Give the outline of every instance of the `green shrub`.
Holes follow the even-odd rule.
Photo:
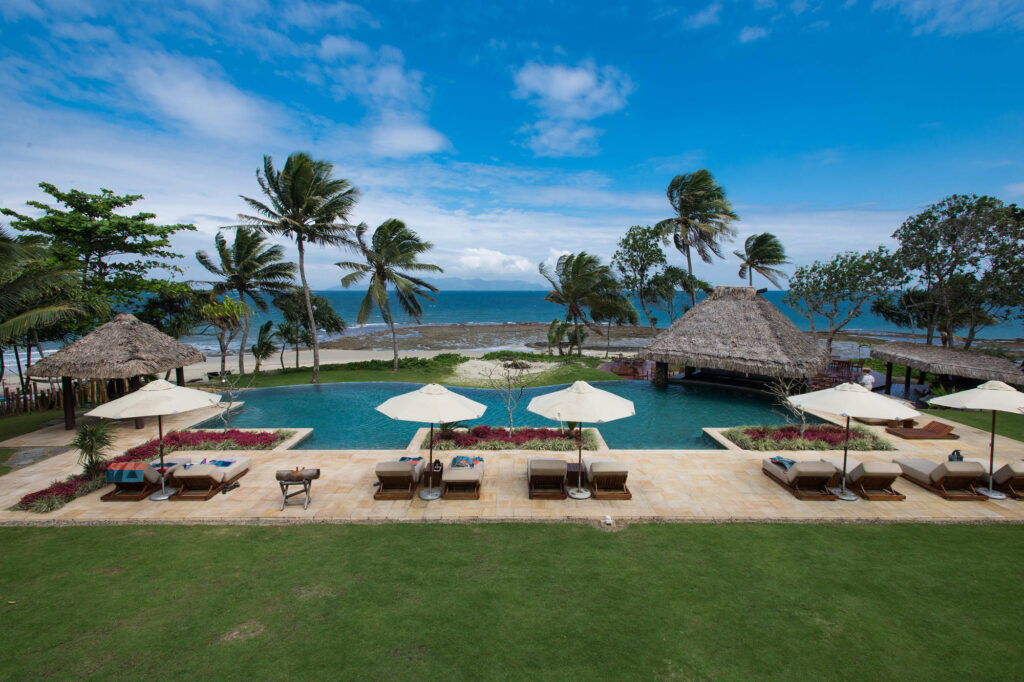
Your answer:
[[[723,431],[722,435],[744,450],[761,451],[781,451],[792,450],[831,451],[843,449],[843,439],[834,437],[830,439],[815,439],[794,437],[770,437],[780,431],[791,432],[798,428],[787,424],[786,426],[740,426]],[[851,428],[851,436],[848,449],[852,451],[889,451],[894,449],[891,444],[863,427],[856,426]],[[831,425],[817,425],[807,427],[809,432],[814,429],[842,430],[842,427]],[[758,431],[760,436],[752,435],[749,431]]]
[[[78,461],[86,476],[92,477],[102,474],[106,467],[106,459],[103,452],[109,448],[112,442],[111,422],[102,420],[96,422],[80,424],[71,445],[80,452]]]

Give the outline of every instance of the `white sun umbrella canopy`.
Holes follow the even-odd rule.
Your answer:
[[[570,496],[580,500],[589,497],[589,492],[582,488],[582,422],[598,424],[633,416],[635,412],[634,403],[610,392],[598,389],[583,381],[577,381],[568,388],[533,398],[527,407],[528,411],[556,421],[578,422],[579,426],[579,444],[578,463],[580,468],[577,480],[577,487],[570,491]]]
[[[844,441],[844,453],[841,486],[835,494],[845,500],[853,500],[857,497],[847,492],[845,486],[851,418],[904,420],[919,416],[921,414],[897,400],[884,395],[874,393],[861,385],[853,383],[843,383],[836,387],[793,396],[787,399],[790,404],[803,409],[810,409],[839,415],[846,418],[846,437]]]
[[[423,499],[436,499],[440,494],[433,486],[433,424],[476,419],[480,418],[486,410],[486,406],[449,390],[437,384],[428,384],[414,391],[390,398],[374,409],[395,420],[430,423],[430,462],[428,468],[428,488],[420,492]]]
[[[967,410],[992,411],[992,420],[990,442],[990,467],[988,488],[978,489],[982,494],[1000,499],[1006,496],[992,489],[993,482],[996,412],[1024,413],[1024,394],[1002,381],[988,381],[975,388],[934,398],[928,401],[930,405]]]
[[[218,394],[178,386],[167,381],[160,379],[148,383],[139,389],[113,401],[101,405],[88,412],[87,416],[115,419],[122,419],[157,416],[158,438],[161,469],[164,470],[162,417],[191,411],[217,405],[222,397]],[[165,499],[175,491],[168,491],[165,486],[165,476],[161,475],[162,490],[150,498],[158,500]]]

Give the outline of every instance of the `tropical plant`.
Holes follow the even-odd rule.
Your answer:
[[[743,251],[735,250],[734,254],[740,259],[741,266],[737,275],[741,278],[748,277],[748,284],[753,287],[752,278],[755,272],[765,277],[777,288],[781,288],[778,279],[785,276],[783,271],[775,266],[787,264],[790,262],[786,255],[785,250],[781,242],[775,235],[766,232],[750,235],[745,241]]]
[[[84,423],[80,425],[71,443],[72,447],[79,451],[78,463],[82,466],[84,475],[91,479],[100,475],[105,471],[106,463],[104,452],[110,448],[113,440],[110,422],[101,420],[90,423]]]
[[[552,349],[557,348],[559,357],[564,355],[564,346],[567,332],[571,326],[568,322],[554,318],[547,329],[547,342],[548,354],[552,354]]]
[[[255,361],[254,373],[259,373],[263,361],[271,357],[278,349],[275,341],[277,337],[277,332],[273,329],[274,325],[273,321],[268,320],[260,326],[256,342],[250,348]]]
[[[335,263],[338,267],[350,271],[342,277],[341,284],[347,288],[369,276],[369,285],[360,307],[357,320],[360,325],[366,323],[375,305],[390,328],[393,345],[393,371],[398,371],[398,351],[394,317],[391,307],[389,287],[394,287],[398,304],[408,317],[418,322],[422,316],[421,298],[432,301],[431,293],[438,293],[438,288],[410,273],[431,272],[444,272],[438,265],[420,262],[418,258],[433,248],[433,244],[423,240],[398,219],[389,219],[376,228],[369,242],[365,238],[368,228],[364,223],[357,226],[355,245],[364,262],[346,261]]]
[[[218,258],[216,262],[204,251],[197,251],[195,255],[199,263],[207,270],[222,280],[209,282],[216,294],[235,293],[242,304],[248,299],[257,310],[266,311],[268,306],[263,294],[277,295],[292,290],[296,264],[285,261],[283,248],[278,245],[268,245],[264,236],[255,230],[247,229],[236,229],[233,243],[229,247],[222,233],[215,235],[215,245]],[[242,329],[241,346],[243,350],[247,347],[250,324],[249,316],[245,316]],[[240,352],[238,360],[239,374],[245,374],[245,352]]]
[[[204,321],[199,312],[204,305],[215,300],[211,290],[196,290],[186,283],[168,283],[158,293],[147,298],[134,314],[140,320],[152,325],[164,333],[176,339],[189,334]]]
[[[222,378],[226,376],[226,357],[231,342],[242,328],[244,318],[252,313],[245,304],[230,297],[225,297],[223,300],[206,304],[200,310],[200,316],[214,328],[220,349],[220,373]]]
[[[606,323],[606,358],[610,355],[611,324],[620,325],[636,325],[639,321],[639,315],[629,298],[620,292],[618,296],[610,295],[591,308],[591,315],[595,323]]]
[[[277,337],[281,339],[282,343],[280,349],[280,359],[281,368],[284,369],[283,355],[288,345],[294,346],[296,369],[300,365],[299,348],[301,344],[310,345],[312,335],[306,327],[298,323],[285,321],[287,322],[278,323],[276,330]]]
[[[622,287],[636,296],[651,328],[655,328],[655,321],[648,310],[649,286],[651,278],[657,275],[660,268],[666,266],[666,258],[661,246],[661,232],[657,228],[638,226],[631,226],[626,234],[618,243],[618,249],[613,256],[612,263],[621,274]]]
[[[580,330],[582,326],[586,326],[601,334],[599,327],[590,319],[589,312],[591,308],[607,304],[609,299],[621,297],[618,284],[608,266],[601,263],[599,258],[584,251],[577,254],[564,254],[559,257],[553,270],[548,268],[543,262],[539,266],[539,272],[552,285],[544,300],[566,307],[566,321],[571,322],[574,330],[570,336],[575,342],[579,354],[582,355],[582,342],[584,335]]]
[[[694,300],[698,291],[710,292],[712,288],[711,284],[688,273],[685,269],[674,266],[667,266],[665,270],[651,278],[648,288],[648,298],[652,308],[666,312],[670,324],[689,309],[687,305],[681,302],[678,295],[680,291],[690,300]]]
[[[736,232],[731,222],[738,220],[722,187],[717,184],[709,171],[702,169],[693,173],[674,176],[665,193],[675,213],[674,217],[658,222],[656,227],[666,241],[670,238],[677,249],[686,256],[687,272],[692,276],[693,272],[691,252],[695,251],[704,262],[711,263],[714,256],[722,257],[721,240],[732,240]],[[694,292],[691,296],[691,304],[696,305],[696,296]]]
[[[316,161],[306,152],[295,152],[289,156],[282,171],[276,170],[270,156],[264,156],[264,169],[257,172],[257,179],[267,202],[241,196],[256,215],[238,215],[244,226],[264,233],[283,236],[294,241],[298,252],[298,267],[307,313],[307,323],[310,330],[316,330],[313,307],[305,269],[305,252],[307,244],[338,246],[346,243],[352,228],[347,222],[348,216],[358,198],[358,191],[347,180],[332,177],[333,165],[325,161]],[[312,383],[319,382],[319,340],[314,332],[312,338],[313,362]]]
[[[274,297],[273,304],[280,310],[285,321],[297,325],[302,328],[304,334],[313,335],[309,325],[306,307],[306,299],[302,291],[294,290]],[[313,310],[313,318],[316,330],[331,334],[336,334],[344,331],[348,327],[345,321],[336,311],[327,298],[319,294],[311,294],[309,299]]]

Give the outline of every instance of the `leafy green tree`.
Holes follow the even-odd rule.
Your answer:
[[[155,327],[162,332],[176,339],[189,334],[205,321],[199,312],[203,306],[214,301],[215,297],[211,290],[198,290],[186,283],[172,283],[152,296],[147,297],[141,308],[134,312],[137,318]]]
[[[573,332],[570,337],[578,341],[582,338],[580,330],[582,326],[587,326],[601,335],[601,330],[591,319],[589,313],[591,309],[605,305],[609,299],[620,296],[618,284],[609,266],[602,264],[599,258],[584,251],[577,254],[565,254],[559,257],[553,270],[548,268],[543,262],[539,266],[539,272],[551,284],[551,289],[545,297],[547,301],[564,306],[566,310],[566,320],[573,324]],[[578,354],[582,355],[582,343],[577,345]]]
[[[226,297],[221,301],[214,301],[203,306],[200,310],[200,316],[214,328],[220,350],[220,372],[223,378],[226,374],[226,357],[231,342],[237,335],[242,328],[244,318],[252,313],[245,304],[230,297]]]
[[[233,245],[228,245],[222,233],[215,235],[215,245],[218,257],[216,262],[204,251],[196,251],[196,258],[204,268],[222,279],[211,283],[216,294],[234,293],[243,304],[248,299],[256,309],[266,312],[268,306],[263,294],[278,295],[292,290],[295,272],[295,264],[285,261],[283,247],[276,245],[268,245],[264,236],[255,230],[236,229]],[[238,361],[240,375],[246,371],[244,362],[250,327],[249,315],[243,322],[241,345]]]
[[[369,242],[365,238],[368,227],[361,223],[356,230],[356,246],[364,261],[346,261],[335,263],[339,268],[350,271],[342,277],[341,283],[346,288],[368,277],[369,285],[358,314],[358,324],[365,324],[375,305],[391,331],[394,355],[392,371],[398,371],[398,351],[394,320],[390,302],[389,287],[394,287],[398,304],[408,317],[418,322],[422,316],[421,298],[432,301],[431,293],[437,293],[438,289],[412,273],[444,272],[438,265],[420,262],[418,258],[433,248],[433,244],[423,240],[398,219],[389,219],[376,228]]]
[[[613,256],[612,263],[620,272],[622,286],[637,297],[644,315],[652,329],[656,326],[648,308],[649,282],[666,264],[666,257],[661,247],[661,231],[655,228],[636,225],[629,228],[626,234],[618,243],[618,249]]]
[[[753,286],[752,277],[755,272],[765,277],[777,288],[781,288],[778,279],[785,276],[783,271],[775,266],[784,265],[790,262],[786,255],[783,245],[775,235],[766,232],[749,236],[745,241],[743,251],[733,251],[740,260],[741,266],[737,275],[741,278],[748,277],[748,285]]]
[[[279,359],[282,369],[284,369],[283,355],[288,345],[293,345],[295,353],[295,367],[298,368],[300,364],[299,347],[303,344],[308,346],[312,343],[311,338],[311,333],[301,323],[284,321],[286,322],[276,324],[276,336],[282,340]]]
[[[684,269],[674,266],[668,266],[665,270],[652,278],[649,284],[649,292],[648,296],[652,307],[667,313],[669,325],[688,310],[689,306],[680,302],[678,295],[680,291],[691,300],[695,300],[696,294],[700,291],[710,292],[712,288],[711,284],[690,274]]]
[[[783,301],[797,312],[808,319],[811,332],[816,333],[817,318],[823,318],[828,327],[824,331],[827,350],[831,353],[834,337],[843,327],[860,314],[866,304],[876,297],[885,294],[898,280],[898,271],[892,258],[884,246],[876,250],[863,253],[847,252],[835,255],[829,262],[816,261],[808,266],[798,267],[790,278],[788,291]]]
[[[639,314],[627,296],[620,291],[616,297],[613,293],[590,309],[591,315],[595,323],[606,323],[606,358],[610,355],[611,324],[620,325],[636,325],[639,321]]]
[[[269,320],[261,324],[256,341],[250,348],[255,360],[255,365],[254,372],[258,373],[261,368],[262,362],[270,358],[278,349],[275,342],[277,338],[277,333],[274,329],[274,322]]]
[[[671,180],[666,193],[675,215],[671,218],[659,222],[656,226],[666,240],[671,238],[676,248],[686,256],[687,272],[693,276],[692,251],[705,262],[710,264],[715,256],[722,258],[722,240],[731,240],[737,234],[732,222],[738,220],[723,189],[705,168],[693,173],[678,175]],[[691,306],[696,304],[695,291],[691,296]]]
[[[52,184],[43,182],[38,185],[57,202],[57,208],[34,200],[26,204],[44,213],[41,217],[33,218],[8,209],[0,209],[0,213],[14,218],[11,224],[15,229],[41,237],[48,249],[48,253],[58,267],[74,266],[80,274],[83,286],[89,291],[113,303],[124,305],[134,302],[141,294],[157,292],[163,285],[164,279],[151,277],[151,270],[182,271],[167,261],[182,257],[171,249],[170,237],[179,231],[196,230],[192,224],[159,225],[149,222],[156,217],[154,213],[142,212],[127,216],[115,212],[143,199],[142,195],[115,195],[111,190],[101,189],[98,195],[72,189],[64,193]]]
[[[332,177],[334,166],[326,161],[316,161],[306,152],[295,152],[289,156],[282,171],[276,170],[270,156],[264,156],[264,169],[257,172],[257,179],[266,201],[241,196],[256,215],[239,215],[245,226],[264,233],[283,236],[295,242],[299,258],[298,267],[306,308],[308,329],[316,330],[312,300],[305,270],[305,253],[307,244],[334,246],[348,244],[352,227],[346,221],[360,194],[347,180]],[[314,332],[312,338],[313,362],[312,383],[319,382],[319,339]]]
[[[309,327],[306,306],[306,298],[301,290],[293,290],[274,297],[273,303],[281,312],[286,322],[295,324],[311,336],[313,330]],[[313,317],[316,330],[332,334],[343,332],[348,327],[345,321],[336,311],[327,298],[319,294],[311,294],[310,301],[314,313]],[[312,348],[312,341],[308,345]]]

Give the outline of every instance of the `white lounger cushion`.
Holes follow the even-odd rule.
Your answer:
[[[588,480],[596,473],[607,474],[628,474],[628,468],[625,464],[613,459],[594,456],[586,456],[581,460]]]
[[[180,466],[174,470],[174,477],[180,480],[206,477],[208,476],[216,482],[222,482],[231,479],[250,468],[251,460],[245,457],[232,457],[224,459],[233,459],[234,463],[228,467],[224,467],[211,464],[195,464],[187,468]]]

